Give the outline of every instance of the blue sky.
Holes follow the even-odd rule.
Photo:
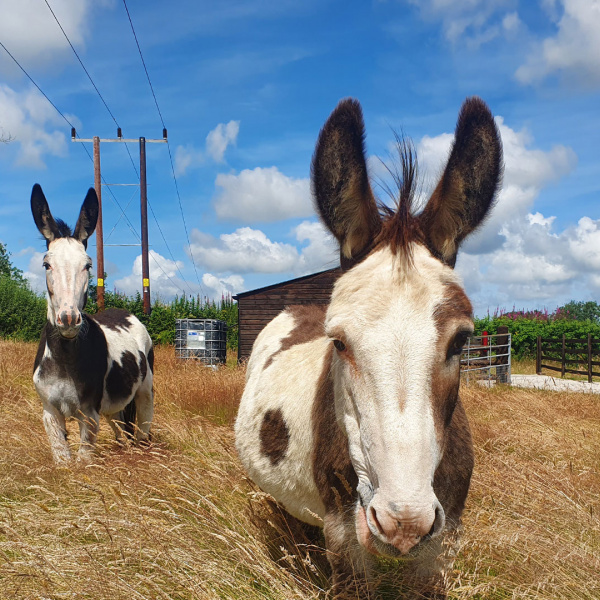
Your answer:
[[[430,189],[447,155],[460,105],[467,95],[481,95],[497,118],[505,147],[505,183],[493,214],[477,235],[465,243],[457,265],[478,314],[500,307],[554,307],[569,300],[598,299],[600,288],[600,0],[393,0],[368,2],[330,0],[158,1],[129,0],[128,6],[166,126],[188,235],[185,231],[166,144],[147,145],[149,198],[156,220],[150,214],[151,290],[165,299],[184,292],[219,297],[223,291],[244,291],[337,265],[337,251],[312,210],[308,181],[311,156],[320,127],[340,99],[352,95],[363,103],[372,178],[383,176],[379,157],[386,159],[396,129],[411,137],[419,150],[424,192]],[[0,0],[0,40],[83,137],[116,137],[116,125],[75,56],[50,11],[49,3],[126,137],[161,138],[162,128],[122,0]],[[0,145],[0,238],[36,289],[42,289],[41,253],[45,249],[30,215],[29,198],[33,182],[41,183],[54,214],[73,224],[88,187],[93,185],[93,166],[81,143],[71,143],[69,126],[0,47],[0,135],[11,140]],[[140,288],[141,259],[138,240],[115,203],[121,204],[135,231],[139,231],[139,189],[122,186],[103,190],[107,286],[131,293]],[[102,144],[102,172],[107,183],[136,183],[138,178],[123,144]],[[137,143],[129,148],[138,169]],[[94,237],[88,249],[95,259]]]

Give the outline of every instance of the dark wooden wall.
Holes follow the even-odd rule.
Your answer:
[[[328,304],[334,282],[341,273],[340,269],[336,268],[263,288],[239,294],[235,297],[238,303],[238,319],[239,335],[238,358],[241,360],[249,357],[254,341],[264,326],[288,306],[303,304]]]

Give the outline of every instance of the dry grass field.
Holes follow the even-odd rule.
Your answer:
[[[323,550],[303,543],[294,546],[266,500],[246,480],[235,455],[231,425],[243,386],[243,368],[225,367],[216,373],[195,364],[178,364],[169,349],[158,349],[156,360],[156,407],[153,442],[149,448],[116,447],[107,426],[102,422],[98,454],[93,464],[54,468],[41,420],[41,408],[30,380],[35,345],[0,342],[0,599],[238,599],[325,598],[328,585]],[[473,385],[462,390],[476,445],[476,470],[464,520],[465,530],[449,596],[453,599],[600,599],[600,400],[599,396],[498,388],[487,390]],[[392,561],[380,564],[381,598],[397,597],[393,582],[400,567]],[[77,438],[75,425],[68,426],[73,444]]]

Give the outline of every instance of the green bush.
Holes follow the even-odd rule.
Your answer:
[[[507,326],[512,338],[512,354],[517,358],[536,357],[537,337],[550,338],[561,338],[563,334],[569,339],[584,339],[590,333],[595,339],[600,339],[600,324],[591,320],[575,320],[564,318],[549,317],[545,319],[541,318],[532,318],[502,315],[493,317],[489,316],[481,319],[475,319],[475,333],[479,335],[485,330],[490,334],[497,334],[499,326]]]
[[[0,337],[24,341],[35,341],[39,339],[47,318],[46,301],[43,296],[38,295],[29,288],[27,284],[5,275],[0,275]]]

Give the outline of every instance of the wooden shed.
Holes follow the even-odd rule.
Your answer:
[[[332,269],[320,272],[250,291],[241,293],[233,297],[238,303],[238,328],[239,334],[238,359],[242,360],[249,357],[254,341],[264,326],[288,306],[304,304],[328,304],[334,283],[341,273],[341,268]]]

